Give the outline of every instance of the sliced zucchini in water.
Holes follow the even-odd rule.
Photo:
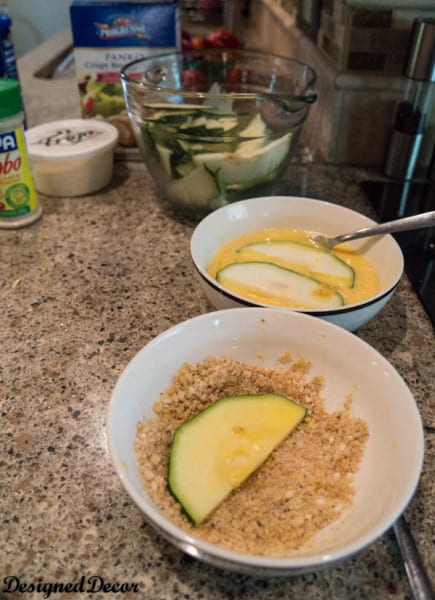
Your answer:
[[[182,124],[189,120],[188,119],[196,117],[197,113],[193,111],[159,111],[149,115],[143,116],[143,121],[148,123],[165,124]]]
[[[252,152],[250,151],[237,150],[232,153],[213,153],[195,154],[194,159],[195,163],[199,165],[203,165],[216,175],[220,184],[224,186],[241,182],[242,181],[247,183],[254,180],[267,177],[283,163],[289,154],[291,145],[291,134],[287,134]]]
[[[278,259],[287,263],[290,268],[298,270],[298,266],[305,267],[315,275],[325,275],[341,279],[349,289],[354,286],[355,276],[354,269],[331,251],[299,242],[290,240],[273,240],[269,241],[251,243],[241,247],[236,252],[242,256],[257,260],[264,260],[265,257]]]
[[[156,149],[161,163],[167,175],[172,176],[172,172],[171,159],[174,153],[168,148],[159,144],[156,144]]]
[[[215,279],[223,286],[237,294],[260,302],[285,305],[295,308],[310,309],[331,309],[344,305],[343,297],[339,293],[317,280],[269,262],[251,261],[253,262],[243,262],[231,263],[218,271]]]
[[[183,103],[161,103],[157,102],[153,103],[143,103],[143,108],[151,110],[155,110],[163,112],[181,112],[186,111],[190,112],[194,111],[201,112],[211,112],[213,109],[213,107],[206,105]]]
[[[305,417],[306,409],[288,398],[277,394],[236,396],[221,398],[177,428],[174,435],[170,455],[168,479],[168,487],[195,525],[199,524],[236,488],[263,463],[270,454]]]
[[[168,196],[174,203],[185,206],[199,207],[207,207],[212,200],[219,196],[220,191],[213,176],[200,166],[192,170],[185,176],[179,179],[172,181],[167,188],[166,192]]]
[[[268,128],[266,124],[259,113],[254,115],[254,116],[244,128],[240,131],[239,136],[242,137],[253,138],[257,138],[266,136],[268,132]]]
[[[195,167],[189,155],[186,154],[177,161],[173,161],[172,166],[173,173],[175,177],[180,178],[187,176],[191,172],[195,169]]]
[[[217,141],[197,142],[192,142],[185,139],[180,138],[178,141],[179,145],[183,148],[185,152],[192,154],[206,153],[211,152],[216,152],[220,153],[225,152],[233,152],[235,144],[230,142]]]
[[[181,125],[179,131],[181,133],[198,136],[211,136],[209,137],[227,135],[235,130],[238,126],[237,118],[228,116],[216,118],[210,118],[207,116],[202,116],[196,118]]]
[[[237,116],[233,115],[234,116],[226,115],[220,116],[214,115],[213,118],[207,115],[205,125],[206,134],[211,136],[216,135],[220,136],[223,135],[228,135],[234,132],[239,126]]]
[[[149,137],[153,139],[154,144],[160,144],[164,146],[172,146],[175,140],[176,128],[171,126],[160,123],[146,123],[143,127]]]
[[[272,171],[265,176],[264,176],[246,181],[241,181],[237,183],[231,184],[226,187],[226,191],[230,193],[232,192],[237,193],[245,193],[254,188],[257,189],[261,186],[273,182],[277,177],[279,173],[279,168],[275,169],[277,170]]]
[[[143,144],[142,149],[148,149],[154,155],[158,155],[156,145],[156,141],[154,137],[151,133],[149,127],[143,126],[141,129],[142,134],[142,138],[141,143]]]
[[[179,132],[191,135],[200,135],[205,129],[206,119],[204,116],[200,116],[193,119],[187,120],[184,124],[180,125]]]
[[[252,139],[242,142],[240,142],[236,150],[238,156],[243,156],[249,156],[248,157],[254,153],[261,148],[265,146],[265,138],[258,138],[256,139]]]
[[[265,146],[267,137],[269,131],[267,126],[263,120],[260,114],[256,114],[250,121],[245,128],[240,131],[239,136],[241,138],[251,138],[246,141],[240,143],[237,149],[237,154],[248,156],[250,155],[262,147]]]

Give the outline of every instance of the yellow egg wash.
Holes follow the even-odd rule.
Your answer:
[[[338,245],[330,251],[312,241],[311,237],[318,233],[300,230],[276,228],[255,231],[244,234],[225,243],[213,256],[208,266],[207,271],[211,277],[215,278],[220,270],[233,263],[239,263],[255,261],[272,263],[321,282],[320,287],[313,293],[317,295],[328,295],[338,292],[342,297],[345,305],[361,302],[377,294],[380,289],[379,277],[375,269],[368,259],[359,253],[348,243]],[[319,253],[329,252],[354,270],[354,277],[351,283],[345,277],[314,271],[309,265],[299,262],[295,263],[281,257],[271,256],[264,252],[252,249],[248,246],[259,242],[269,244],[273,242],[295,242],[309,247]],[[253,281],[253,287],[236,283],[226,286],[234,292],[253,301],[281,306],[289,306],[293,308],[311,308],[291,302],[286,298],[280,297],[279,290],[272,289],[259,293]]]

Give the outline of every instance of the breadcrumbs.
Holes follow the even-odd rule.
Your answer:
[[[171,521],[197,537],[233,550],[257,555],[284,556],[299,548],[319,531],[337,519],[352,503],[354,494],[353,477],[358,470],[368,436],[368,424],[350,414],[350,396],[342,410],[326,413],[321,393],[324,381],[320,375],[308,380],[309,363],[301,360],[293,364],[270,369],[242,363],[226,357],[220,357],[182,366],[154,406],[156,417],[144,419],[137,427],[135,451],[144,485],[153,501]],[[221,397],[248,394],[262,394],[267,393],[283,394],[308,409],[304,420],[272,453],[260,468],[227,497],[201,525],[193,526],[167,487],[168,464],[173,434],[178,426]]]

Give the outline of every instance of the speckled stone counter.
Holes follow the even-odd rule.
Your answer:
[[[23,584],[57,582],[76,584],[96,576],[95,590],[102,582],[136,584],[139,591],[81,594],[79,590],[50,595],[54,598],[142,598],[146,600],[199,599],[269,600],[293,598],[338,600],[412,598],[393,532],[388,532],[361,553],[332,568],[293,578],[263,579],[218,570],[201,563],[171,546],[152,530],[121,485],[111,465],[106,436],[106,417],[112,389],[128,361],[152,338],[177,322],[210,310],[194,278],[188,246],[194,223],[177,218],[162,206],[143,164],[116,162],[112,185],[93,196],[70,199],[41,197],[44,217],[32,226],[14,231],[0,231],[1,348],[0,377],[1,432],[0,437],[0,598],[43,598],[43,593],[5,592],[4,578],[14,576]],[[434,532],[434,375],[433,328],[405,275],[390,304],[374,319],[356,333],[383,354],[403,376],[415,396],[425,426],[426,454],[422,478],[406,515],[429,573],[435,573]],[[370,215],[372,210],[356,184],[369,175],[361,170],[316,166],[292,168],[283,191],[342,203]],[[53,118],[76,116],[77,108],[70,81],[39,81],[29,76],[42,55],[35,52],[22,60],[23,86],[30,124]],[[43,56],[49,51],[50,44],[44,45]]]

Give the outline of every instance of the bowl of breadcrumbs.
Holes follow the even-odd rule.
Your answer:
[[[358,337],[331,323],[300,313],[278,309],[238,308],[204,314],[175,326],[148,343],[126,367],[113,391],[108,413],[108,438],[114,467],[127,493],[143,512],[148,523],[175,546],[198,559],[226,569],[263,576],[293,575],[332,565],[362,550],[389,529],[411,500],[421,474],[424,443],[420,416],[414,399],[405,382],[385,358]],[[202,522],[195,523],[168,482],[175,431],[207,408],[209,412],[221,398],[271,394],[283,395],[305,409],[305,418],[269,453],[266,459],[222,500]],[[194,457],[187,466],[189,477],[200,467]],[[199,487],[199,495],[208,491]]]

